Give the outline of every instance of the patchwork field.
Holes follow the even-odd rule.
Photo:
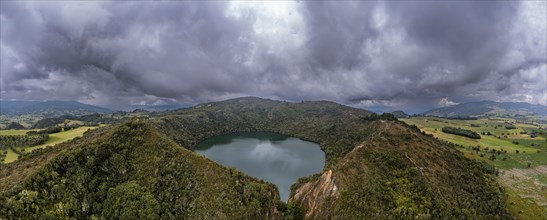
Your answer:
[[[32,131],[30,130],[0,130],[0,135],[25,135],[28,131]]]
[[[458,145],[458,149],[468,157],[483,161],[499,169],[499,182],[506,187],[506,191],[508,195],[508,206],[514,215],[521,219],[547,219],[547,131],[544,125],[518,123],[514,120],[501,118],[470,120],[455,120],[433,117],[413,117],[402,120],[409,124],[414,124],[423,131],[438,138]],[[482,135],[480,139],[475,139],[442,132],[442,127],[455,127],[474,131]],[[537,137],[530,136],[534,131]],[[516,129],[509,129],[512,124]]]
[[[96,128],[98,127],[85,126],[84,126],[66,131],[64,131],[57,133],[49,134],[49,140],[44,144],[31,147],[16,147],[15,149],[22,152],[30,152],[35,149],[42,148],[49,146],[52,146],[65,141],[70,140],[76,137],[81,137],[87,130]],[[0,130],[0,135],[22,135],[31,130]],[[18,154],[12,150],[8,148],[6,157],[4,162],[9,163],[14,161],[18,159]]]

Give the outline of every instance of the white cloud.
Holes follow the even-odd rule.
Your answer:
[[[445,97],[441,99],[438,104],[443,107],[446,107],[455,105],[460,104],[455,102],[454,102],[449,99],[448,97]]]

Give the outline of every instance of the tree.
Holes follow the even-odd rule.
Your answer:
[[[293,203],[288,203],[286,212],[284,212],[284,218],[286,219],[295,220],[300,219],[304,219],[304,214],[298,205],[297,205]]]
[[[467,137],[475,139],[480,139],[481,137],[479,134],[473,131],[465,129],[452,127],[443,127],[442,130],[442,132]]]
[[[159,209],[159,204],[153,195],[134,181],[130,181],[109,189],[106,200],[105,199],[102,214],[107,219],[159,219],[158,211]]]

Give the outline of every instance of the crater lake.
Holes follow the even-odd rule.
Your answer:
[[[247,174],[264,180],[274,184],[278,187],[280,194],[281,200],[287,201],[290,195],[290,186],[296,182],[299,178],[309,176],[320,172],[323,170],[325,162],[325,154],[320,148],[318,144],[297,138],[269,132],[250,132],[248,133],[238,133],[218,136],[210,138],[202,142],[195,147],[194,151],[223,165],[234,168]]]

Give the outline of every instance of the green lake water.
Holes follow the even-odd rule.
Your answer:
[[[263,132],[254,132],[250,133],[241,133],[218,136],[208,139],[196,146],[195,151],[219,163],[229,167],[233,167],[251,176],[259,178],[272,183],[278,187],[282,201],[287,201],[290,194],[290,186],[300,178],[315,174],[322,171],[325,163],[325,154],[316,143],[306,141],[296,138],[273,133]]]

